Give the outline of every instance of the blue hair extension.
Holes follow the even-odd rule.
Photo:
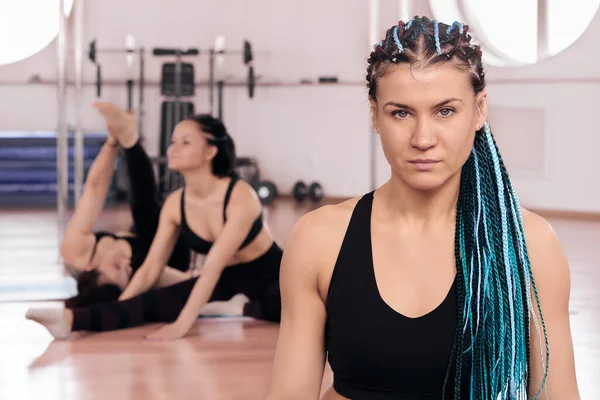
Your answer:
[[[547,334],[543,316],[540,309],[540,322],[538,319],[533,308],[534,307],[530,290],[532,287],[538,309],[541,307],[539,301],[537,289],[533,280],[533,276],[527,252],[527,248],[525,242],[525,235],[520,203],[517,195],[515,192],[509,179],[506,179],[512,213],[513,224],[516,238],[518,243],[518,257],[522,264],[526,268],[523,272],[523,277],[525,289],[524,293],[528,312],[533,320],[539,341],[539,353],[541,360],[544,373],[542,380],[541,387],[533,397],[533,399],[537,399],[543,389],[547,393],[547,388],[545,384],[547,379],[549,351],[547,340],[545,342],[546,357],[544,357],[544,351],[542,337],[542,330],[546,340]],[[522,332],[522,336],[527,335],[527,327],[524,328],[525,332]],[[526,374],[526,370],[522,373]]]
[[[440,44],[439,31],[439,24],[437,20],[435,20],[433,21],[434,25],[434,33],[436,49],[438,54],[441,55],[442,53]]]
[[[499,205],[501,217],[503,258],[508,288],[510,292],[516,294],[516,282],[513,278],[517,279],[519,275],[518,266],[514,247],[509,249],[509,231],[507,217],[507,203],[505,197],[505,188],[502,173],[500,167],[500,161],[489,125],[486,121],[484,126],[487,144],[491,154],[497,183]],[[517,324],[516,320],[522,321],[522,311],[521,298],[518,296],[509,296],[508,297],[509,302],[511,343],[509,382],[506,382],[505,393],[510,390],[511,397],[521,397],[525,394],[527,389],[524,381],[526,373],[521,363],[515,365],[518,358],[521,361],[525,359],[525,346],[516,343],[516,338],[517,332],[521,338],[525,334],[522,324]],[[509,197],[512,195],[512,191],[508,193]],[[517,303],[515,308],[515,299]]]
[[[491,153],[496,180],[501,221],[502,242],[502,247],[504,270],[506,275],[507,285],[510,292],[513,292],[512,272],[510,269],[511,264],[509,250],[509,244],[507,218],[506,212],[504,186],[502,180],[502,175],[500,169],[500,165],[491,134],[491,130],[486,122],[485,127],[485,131],[487,144]],[[511,362],[510,373],[511,384],[513,384],[512,379],[514,375],[516,351],[515,322],[515,309],[513,296],[508,296],[509,303],[510,319],[511,347],[510,358]],[[506,382],[507,387],[510,383]]]
[[[481,222],[483,222],[486,241],[487,243],[487,225],[484,217],[482,221],[482,203],[481,184],[480,177],[478,156],[474,149],[472,151],[474,162],[476,180],[477,212],[475,220],[475,232],[477,232]],[[479,270],[478,273],[478,278],[477,293],[476,297],[477,301],[477,306],[476,313],[477,317],[475,333],[477,336],[480,321],[481,293],[481,265],[482,267],[481,258],[481,249],[479,241],[479,235],[475,234],[475,238],[477,251],[478,265]],[[483,256],[485,259],[485,252]]]
[[[393,32],[393,37],[396,45],[400,54],[401,53],[403,52],[403,47],[400,41],[398,34],[399,29],[397,25],[396,25]]]
[[[455,340],[454,354],[461,360],[467,354],[471,354],[470,392],[470,396],[464,394],[465,399],[526,400],[529,381],[529,349],[528,345],[529,325],[527,314],[532,313],[533,306],[529,288],[532,283],[535,294],[535,286],[529,263],[519,203],[487,122],[477,134],[470,159],[463,168],[465,180],[461,182],[457,218],[457,273],[462,283],[463,301],[460,311],[460,326],[457,331],[457,338],[464,337],[464,346],[461,339]],[[463,398],[460,388],[461,372],[457,370],[455,392],[455,399]]]
[[[408,21],[405,25],[405,29],[409,29],[412,24],[413,24],[414,20],[412,20]]]
[[[453,30],[457,27],[458,27],[460,35],[461,34],[463,34],[463,25],[461,22],[457,21],[455,21],[447,30],[447,34],[450,35]]]

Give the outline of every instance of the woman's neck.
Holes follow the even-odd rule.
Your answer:
[[[206,169],[205,169],[188,172],[183,174],[185,184],[186,192],[192,194],[194,197],[203,198],[209,197],[213,193],[221,178],[212,174],[212,172]]]
[[[417,226],[429,226],[433,222],[436,226],[439,222],[446,221],[454,221],[456,217],[456,210],[458,195],[460,187],[460,174],[457,174],[437,189],[429,191],[424,191],[415,189],[409,186],[398,178],[393,176],[387,183],[380,188],[376,194],[380,196],[388,218],[391,219],[400,219],[407,223]]]

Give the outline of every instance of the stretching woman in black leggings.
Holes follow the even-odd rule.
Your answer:
[[[103,331],[131,327],[147,322],[172,322],[151,335],[150,339],[176,339],[185,335],[200,314],[218,314],[243,315],[279,323],[281,308],[279,285],[279,271],[282,251],[263,224],[261,203],[252,187],[234,174],[235,149],[232,139],[221,122],[209,116],[201,115],[180,122],[175,129],[168,152],[169,169],[181,172],[185,180],[185,189],[176,190],[167,198],[161,212],[159,226],[146,259],[120,297],[118,301],[70,310],[31,310],[27,317],[45,325],[56,338],[64,338],[73,330]],[[186,245],[197,252],[206,256],[201,276],[166,288],[152,289],[164,271],[165,265],[180,233]],[[119,138],[127,135],[133,128],[121,122],[126,119],[122,111],[112,106],[111,112],[106,114],[108,124]]]
[[[67,307],[79,307],[105,301],[117,299],[129,282],[131,277],[139,268],[145,259],[159,224],[161,205],[159,201],[157,187],[151,162],[133,130],[134,120],[131,114],[124,112],[117,113],[116,107],[107,103],[96,103],[95,106],[105,118],[108,123],[109,136],[89,171],[81,198],[66,228],[61,246],[61,255],[68,269],[78,281],[78,295],[66,301]],[[94,232],[93,229],[102,211],[113,173],[119,147],[123,148],[125,167],[130,185],[129,201],[133,222],[132,231],[123,233],[102,232]],[[190,250],[180,237],[167,261],[167,267],[156,284],[160,287],[176,283],[189,278]]]
[[[71,332],[84,331],[109,331],[136,327],[147,323],[172,322],[178,318],[199,278],[191,278],[175,285],[151,290],[128,300],[107,302],[80,308],[57,310],[42,308],[29,310],[26,317],[44,325],[56,339],[67,339]],[[268,252],[254,261],[229,267],[224,270],[207,304],[201,309],[200,316],[244,316],[256,319],[278,322],[281,308],[279,287],[276,276],[278,272],[270,268],[281,263],[281,252],[275,244]]]

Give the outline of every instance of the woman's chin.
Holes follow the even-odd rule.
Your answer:
[[[437,190],[441,188],[448,181],[437,175],[433,174],[422,174],[415,176],[410,176],[402,179],[405,183],[409,187],[416,191],[423,192],[432,192]]]
[[[182,167],[180,163],[176,162],[168,162],[167,166],[169,170],[174,172],[181,173]]]

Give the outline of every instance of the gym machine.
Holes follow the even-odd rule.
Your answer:
[[[196,48],[187,49],[165,48],[157,48],[152,51],[155,56],[175,56],[175,63],[165,63],[162,68],[161,87],[161,94],[173,97],[173,101],[163,102],[161,113],[160,153],[159,162],[160,190],[163,197],[183,184],[183,180],[179,175],[167,169],[166,164],[166,151],[170,142],[170,137],[176,124],[189,115],[194,114],[194,102],[182,102],[180,98],[195,95],[195,80],[193,63],[183,63],[183,57],[190,56],[199,56],[204,53],[208,53],[209,66],[208,93],[209,98],[210,114],[223,121],[223,106],[224,88],[226,83],[222,76],[218,73],[224,62],[223,58],[227,55],[234,55],[241,56],[244,65],[248,67],[247,80],[247,93],[250,98],[254,97],[255,80],[252,47],[249,41],[245,40],[241,51],[225,50],[225,41],[223,37],[217,37],[213,48],[203,51]],[[273,182],[260,180],[260,174],[257,160],[249,157],[241,157],[236,160],[234,168],[237,174],[254,188],[263,204],[270,204],[277,195],[277,189]]]
[[[144,106],[145,68],[144,60],[145,56],[145,50],[143,47],[135,48],[135,38],[131,35],[126,35],[125,40],[125,48],[99,48],[95,39],[90,42],[88,50],[88,58],[96,67],[96,96],[101,98],[103,81],[102,80],[101,66],[98,59],[98,55],[103,53],[116,54],[124,54],[128,73],[126,81],[124,82],[127,89],[127,110],[134,111],[133,100],[134,76],[134,57],[137,53],[139,66],[138,86],[138,102],[137,107],[138,113],[137,124],[138,133],[141,139],[144,137],[143,126]]]
[[[224,61],[225,56],[238,56],[247,68],[246,88],[249,98],[253,98],[255,93],[254,53],[250,42],[245,39],[240,50],[226,50],[224,36],[216,37],[213,47],[203,50],[196,48],[152,48],[152,55],[156,57],[173,57],[174,61],[163,64],[161,74],[160,90],[162,95],[166,97],[161,106],[161,117],[159,147],[159,156],[153,160],[158,166],[159,186],[160,196],[164,198],[168,194],[183,184],[183,178],[178,174],[167,169],[166,162],[166,152],[170,142],[170,138],[176,124],[188,116],[195,113],[194,103],[183,98],[196,96],[195,89],[197,85],[195,81],[194,64],[184,60],[208,54],[208,64],[209,75],[207,84],[210,114],[222,120],[224,119],[223,105],[224,89],[226,81],[219,73]],[[133,57],[136,53],[139,58],[139,73],[138,132],[143,140],[144,97],[143,92],[145,83],[144,78],[144,48],[135,48],[133,37],[127,35],[125,49],[100,49],[95,39],[89,44],[88,57],[96,67],[96,93],[99,98],[102,92],[102,74],[98,55],[102,53],[117,53],[125,54],[128,72],[128,77],[125,82],[127,89],[128,109],[133,110]],[[235,171],[253,186],[264,205],[271,203],[278,194],[274,183],[259,181],[258,161],[250,157],[242,157],[236,160]],[[116,173],[115,178],[115,186],[123,198],[128,183],[122,178],[122,173]]]
[[[183,62],[184,57],[191,57],[198,56],[201,52],[196,48],[185,49],[173,48],[154,48],[152,55],[159,57],[175,57],[175,62],[162,64],[161,85],[161,95],[173,98],[162,102],[161,108],[159,146],[159,152],[160,156],[158,160],[159,189],[162,198],[183,184],[183,179],[179,174],[168,170],[166,163],[166,153],[171,140],[171,135],[177,123],[195,112],[194,102],[188,101],[182,102],[182,97],[194,97],[195,91],[194,64]]]

